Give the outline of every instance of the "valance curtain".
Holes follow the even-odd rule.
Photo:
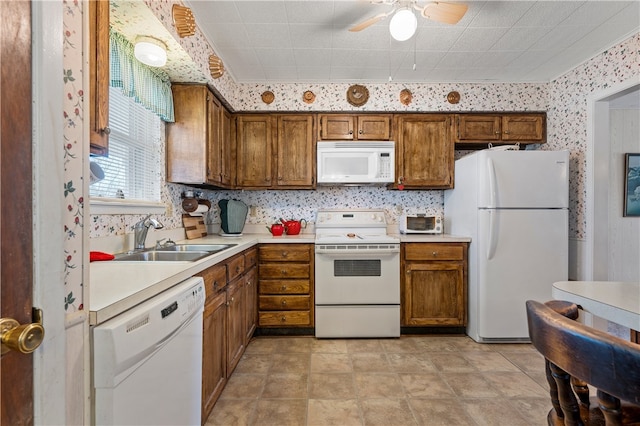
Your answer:
[[[171,85],[168,75],[163,71],[141,63],[134,57],[134,46],[120,34],[110,29],[110,85],[121,89],[124,95],[132,98],[138,103],[156,114],[166,122],[174,122],[174,112]]]

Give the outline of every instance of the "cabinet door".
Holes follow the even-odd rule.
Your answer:
[[[236,120],[237,144],[237,184],[240,188],[245,187],[269,187],[273,184],[272,179],[273,143],[271,116],[265,115],[239,115]]]
[[[109,83],[110,57],[109,34],[109,1],[91,0],[89,4],[89,30],[90,44],[89,48],[90,90],[90,153],[95,155],[108,156],[109,117]]]
[[[314,156],[315,152],[313,141],[313,115],[286,115],[277,117],[277,187],[297,187],[312,188],[314,181]]]
[[[244,294],[244,280],[241,277],[228,285],[227,292],[227,373],[227,379],[232,373],[244,352],[245,330],[245,316],[244,311],[245,307]]]
[[[257,288],[258,284],[257,277],[257,267],[254,266],[248,270],[244,276],[245,286],[245,337],[244,341],[246,346],[253,335],[257,324]]]
[[[221,157],[222,161],[221,165],[222,179],[221,184],[226,187],[233,187],[234,183],[232,174],[234,167],[232,152],[232,138],[231,123],[232,117],[230,112],[226,108],[222,107],[221,118],[221,150],[222,148]]]
[[[167,182],[201,184],[207,182],[207,146],[209,127],[207,116],[208,112],[208,100],[209,92],[206,86],[182,85],[172,85],[174,105],[175,122],[166,124],[167,138]]]
[[[319,139],[330,140],[354,140],[354,116],[350,115],[336,114],[334,115],[320,115],[320,132]]]
[[[466,322],[466,298],[464,282],[464,264],[457,262],[407,262],[405,268],[405,274],[403,290],[404,296],[402,322],[404,326],[463,326]]]
[[[220,293],[205,306],[203,320],[202,395],[202,418],[207,419],[214,405],[226,383],[226,317],[226,293]]]
[[[451,134],[451,116],[447,115],[433,114],[416,115],[398,115],[396,125],[397,130],[396,165],[396,182],[402,180],[406,188],[425,188],[444,189],[453,187],[454,159],[454,144]]]
[[[545,117],[543,114],[526,114],[520,115],[516,114],[504,115],[502,121],[502,139],[506,141],[544,141]]]
[[[391,116],[385,115],[363,115],[356,117],[357,121],[357,133],[356,138],[359,140],[389,140],[391,135]]]
[[[456,116],[456,142],[477,141],[483,142],[500,141],[502,132],[501,127],[502,120],[500,115],[487,115],[464,114]]]
[[[222,183],[222,133],[222,107],[219,101],[210,93],[207,94],[207,111],[208,115],[207,132],[207,182],[218,185]]]

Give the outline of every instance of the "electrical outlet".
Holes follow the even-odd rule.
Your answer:
[[[398,214],[402,214],[404,209],[402,204],[397,204],[395,207],[396,213]]]
[[[257,207],[253,205],[249,207],[249,214],[251,217],[255,217],[257,214]]]

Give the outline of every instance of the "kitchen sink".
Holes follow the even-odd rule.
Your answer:
[[[205,251],[211,253],[216,253],[237,245],[235,244],[177,244],[155,249],[156,251],[171,252],[198,252]]]
[[[165,262],[169,261],[178,262],[192,262],[235,246],[236,244],[178,244],[170,246],[117,255],[114,260],[119,261],[148,262],[152,261]]]

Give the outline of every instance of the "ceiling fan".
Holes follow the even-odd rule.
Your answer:
[[[439,2],[435,1],[422,5],[418,4],[417,0],[372,0],[371,3],[378,4],[384,4],[393,6],[393,9],[388,12],[376,15],[350,28],[349,31],[354,32],[359,32],[380,21],[393,14],[390,24],[390,30],[392,35],[396,40],[403,41],[409,39],[414,33],[417,26],[417,20],[414,13],[411,8],[420,11],[421,16],[428,19],[448,24],[456,24],[465,14],[468,8],[466,4]]]

